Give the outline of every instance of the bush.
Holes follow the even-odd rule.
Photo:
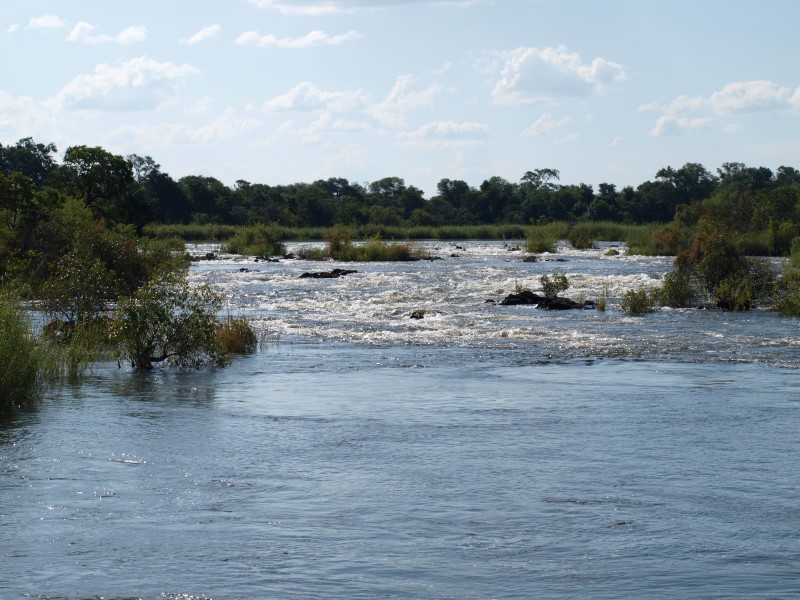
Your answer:
[[[18,305],[16,300],[3,294],[0,298],[0,413],[5,413],[16,409],[29,407],[36,399],[41,390],[41,376],[44,355],[42,345],[38,343],[32,332],[30,323]]]
[[[526,241],[526,250],[531,253],[542,253],[547,252],[552,253],[556,251],[556,238],[542,235],[530,235]]]
[[[559,293],[566,291],[570,285],[568,278],[563,274],[556,273],[551,276],[544,275],[540,277],[540,282],[545,296],[548,301],[552,301],[557,297]]]
[[[113,337],[119,345],[122,357],[130,359],[134,367],[141,370],[152,370],[154,363],[165,361],[176,366],[196,368],[208,364],[224,365],[226,361],[226,356],[217,336],[219,324],[217,313],[221,307],[221,299],[208,285],[191,287],[186,280],[185,275],[165,274],[145,284],[131,297],[121,301],[113,321]]]
[[[648,313],[654,310],[656,303],[656,294],[648,292],[644,287],[639,287],[638,289],[625,291],[620,304],[620,308],[624,311],[631,315],[636,315]]]
[[[229,354],[246,354],[255,351],[258,341],[256,334],[248,320],[242,317],[235,317],[229,316],[217,326],[217,339],[224,351]]]
[[[671,271],[664,276],[663,283],[658,295],[659,300],[662,305],[674,308],[684,308],[690,306],[697,298],[697,292],[687,276],[677,271]]]

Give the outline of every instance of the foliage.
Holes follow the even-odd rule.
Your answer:
[[[690,306],[696,299],[698,294],[689,277],[678,271],[671,271],[664,276],[662,286],[658,294],[659,301],[662,305],[674,308],[684,308]]]
[[[8,412],[18,408],[30,407],[41,391],[41,379],[44,357],[43,348],[36,339],[31,330],[31,325],[15,299],[3,293],[0,297],[0,413]]]
[[[280,233],[277,227],[269,227],[261,224],[251,227],[239,229],[222,247],[222,251],[241,255],[264,256],[271,256],[282,255],[286,253],[285,245],[280,240]]]
[[[741,311],[750,309],[755,301],[770,296],[774,290],[775,272],[768,262],[744,256],[733,240],[731,235],[720,231],[707,222],[702,222],[698,228],[690,248],[676,256],[675,263],[676,269],[688,277],[696,277],[702,286],[718,307],[728,310]]]
[[[302,258],[308,260],[319,260],[332,259],[345,262],[379,262],[402,261],[415,261],[426,257],[422,248],[416,248],[412,244],[403,242],[386,242],[377,235],[367,238],[363,243],[355,244],[351,241],[351,231],[345,227],[337,227],[327,232],[325,248],[310,248],[302,250],[297,254]]]
[[[217,336],[219,324],[217,313],[221,306],[221,298],[207,286],[190,286],[185,277],[174,274],[166,274],[148,282],[136,291],[132,296],[121,301],[114,318],[113,328],[114,338],[119,345],[123,357],[131,360],[134,367],[141,370],[151,370],[154,364],[164,361],[183,367],[198,367],[208,364],[223,365],[227,359]]]
[[[556,238],[540,235],[528,235],[526,242],[526,250],[531,253],[543,253],[547,252],[552,253],[556,251]]]
[[[258,344],[258,339],[254,330],[249,321],[242,317],[234,317],[230,315],[220,322],[217,328],[217,337],[220,344],[224,351],[228,354],[246,354],[255,351]]]
[[[638,315],[651,312],[655,309],[657,298],[657,294],[650,292],[643,287],[626,291],[623,295],[620,304],[620,309],[631,315]]]
[[[545,275],[540,276],[540,282],[545,296],[548,301],[552,301],[561,293],[569,289],[570,283],[565,274],[555,273],[551,276]]]

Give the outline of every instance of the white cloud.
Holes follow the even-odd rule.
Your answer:
[[[6,33],[10,33],[9,34],[17,32],[20,28],[18,24],[13,24],[6,29]]]
[[[796,99],[800,93],[800,87],[795,90],[785,87],[779,87],[771,81],[761,81],[736,82],[728,84],[710,96],[709,101],[713,111],[719,114],[738,112],[747,112],[781,110],[796,107]]]
[[[491,3],[491,0],[375,0],[371,1],[363,0],[295,0],[291,1],[283,0],[247,0],[252,4],[261,8],[274,10],[287,15],[317,16],[371,12],[409,6],[444,6],[465,7],[474,5]]]
[[[191,65],[176,65],[170,62],[160,63],[145,56],[141,56],[121,63],[115,66],[104,64],[97,65],[94,73],[80,75],[71,80],[50,102],[54,108],[64,110],[88,110],[133,111],[154,109],[176,96],[179,86],[187,76],[196,74],[200,71]]]
[[[485,124],[474,122],[457,122],[449,120],[429,123],[412,132],[399,133],[397,137],[404,145],[431,148],[463,147],[477,144],[489,137],[489,127]]]
[[[414,80],[410,75],[398,76],[392,89],[383,101],[368,107],[368,113],[385,127],[399,127],[405,125],[405,113],[416,109],[433,107],[434,96],[444,88],[437,84],[432,84],[422,91],[409,91],[408,89]]]
[[[640,110],[660,110],[663,114],[659,117],[650,133],[654,136],[709,127],[713,120],[709,114],[720,116],[747,113],[756,113],[790,111],[800,109],[800,87],[793,89],[777,85],[771,81],[758,80],[730,83],[706,97],[702,96],[691,97],[686,95],[678,96],[665,106],[660,101],[640,106]],[[730,126],[725,126],[722,131],[731,132]]]
[[[515,105],[547,103],[558,97],[584,97],[592,93],[603,92],[608,85],[625,79],[625,69],[619,64],[597,56],[591,63],[584,63],[578,53],[570,52],[564,45],[557,48],[550,47],[540,50],[533,48],[519,48],[507,54],[500,77],[492,91],[495,104]]]
[[[252,45],[263,48],[271,47],[284,48],[303,48],[322,45],[337,45],[360,38],[361,34],[356,31],[350,31],[344,34],[331,36],[322,31],[315,30],[310,32],[304,36],[292,38],[278,38],[272,34],[261,35],[259,32],[253,31],[243,33],[236,38],[235,43],[241,45]]]
[[[621,145],[623,140],[620,136],[615,136],[610,143],[611,148],[612,147],[617,147]]]
[[[30,18],[28,25],[28,29],[34,29],[51,30],[60,29],[66,27],[66,24],[59,16],[46,14],[40,17]]]
[[[203,28],[191,36],[187,38],[182,39],[181,42],[190,45],[196,44],[213,38],[217,36],[221,30],[221,25],[215,24]]]
[[[651,135],[656,136],[667,134],[680,133],[709,127],[712,123],[713,119],[706,117],[699,117],[695,118],[681,117],[667,114],[661,116],[657,121],[655,126],[651,131]]]
[[[113,42],[120,44],[129,44],[144,41],[147,36],[145,26],[132,26],[125,29],[113,36],[105,34],[98,34],[94,33],[96,27],[90,23],[84,22],[78,22],[72,29],[67,36],[66,41],[71,42],[79,42],[89,44],[97,44]]]
[[[330,92],[322,91],[309,82],[301,82],[293,87],[286,93],[269,100],[262,105],[263,110],[270,112],[285,111],[291,110],[298,111],[331,110],[336,111],[349,110],[365,103],[367,97],[360,91]]]
[[[16,139],[28,136],[35,135],[38,131],[42,135],[51,135],[48,127],[49,113],[44,109],[31,97],[15,97],[0,90],[0,139]]]
[[[531,126],[524,130],[522,135],[525,137],[533,137],[540,136],[563,127],[570,122],[570,118],[567,116],[557,120],[548,113],[543,113]]]

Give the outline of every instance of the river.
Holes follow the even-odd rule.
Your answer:
[[[760,309],[745,313],[664,309],[634,318],[615,307],[625,289],[655,286],[671,266],[668,259],[605,255],[605,249],[580,251],[563,248],[535,263],[523,262],[521,253],[498,242],[441,242],[428,247],[444,260],[364,265],[286,261],[268,263],[230,256],[192,266],[191,280],[210,283],[227,297],[226,312],[251,317],[262,336],[261,349],[223,369],[192,371],[160,369],[142,375],[113,363],[98,364],[85,383],[50,393],[37,409],[0,425],[0,597],[49,599],[430,598],[787,598],[800,596],[800,350],[797,322]],[[608,310],[547,311],[492,303],[521,285],[536,288],[540,274],[566,273],[573,299],[609,296]],[[353,267],[359,272],[336,279],[300,279],[301,272]]]

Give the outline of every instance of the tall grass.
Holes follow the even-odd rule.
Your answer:
[[[300,258],[308,260],[321,260],[332,259],[345,262],[376,262],[409,261],[421,260],[426,257],[425,250],[407,242],[386,242],[376,235],[367,239],[362,243],[352,243],[352,232],[346,227],[337,227],[326,234],[326,244],[324,248],[309,248],[301,250],[298,254]]]
[[[267,256],[283,255],[286,251],[285,245],[281,241],[281,231],[276,227],[259,224],[249,228],[240,228],[227,242],[222,245],[222,251],[242,255]]]
[[[255,332],[249,321],[243,317],[235,317],[230,315],[221,321],[217,327],[217,338],[222,347],[227,354],[247,354],[255,351],[258,344],[258,340]]]
[[[7,413],[15,409],[30,407],[40,394],[42,387],[42,373],[44,365],[44,348],[32,333],[31,324],[15,299],[3,293],[0,297],[0,413]]]

